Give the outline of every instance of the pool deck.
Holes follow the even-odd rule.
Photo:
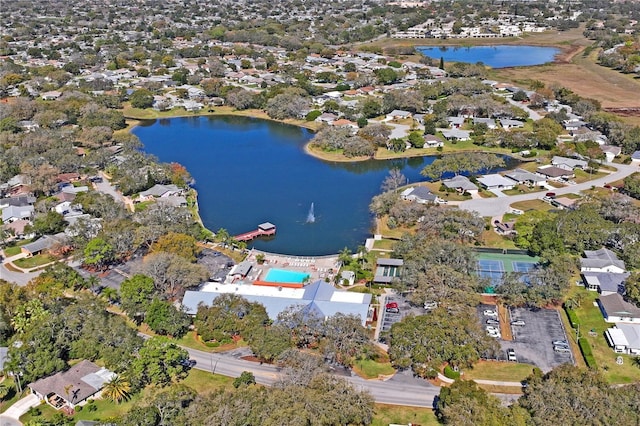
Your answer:
[[[253,268],[248,280],[254,281],[265,277],[268,270],[273,268],[282,269],[309,274],[310,277],[309,282],[313,282],[319,279],[328,279],[332,282],[339,268],[338,255],[324,256],[292,256],[270,253],[254,249],[252,249],[246,260],[253,264]],[[263,264],[258,264],[256,257],[259,253],[265,256],[265,260]]]

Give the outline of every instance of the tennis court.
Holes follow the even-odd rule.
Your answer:
[[[510,254],[490,253],[478,252],[477,273],[480,278],[485,278],[489,280],[490,286],[485,289],[486,292],[491,293],[493,289],[501,284],[504,273],[511,272],[521,274],[521,278],[525,283],[529,283],[528,273],[534,269],[538,263],[539,258],[518,254]]]

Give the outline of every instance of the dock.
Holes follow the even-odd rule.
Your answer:
[[[250,241],[256,238],[263,236],[270,236],[275,235],[276,231],[276,226],[268,221],[264,223],[260,224],[256,230],[251,231],[235,236],[234,239],[238,241]]]

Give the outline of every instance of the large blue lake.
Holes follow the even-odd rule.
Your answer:
[[[185,166],[196,180],[195,186],[199,195],[200,214],[206,227],[214,231],[224,228],[234,235],[255,229],[259,223],[269,221],[277,225],[277,235],[271,240],[256,240],[251,244],[258,249],[287,254],[304,255],[334,254],[346,246],[353,250],[371,235],[372,218],[368,208],[371,198],[380,192],[380,186],[391,168],[399,168],[412,183],[423,179],[418,172],[433,161],[433,157],[350,163],[325,162],[304,153],[304,146],[314,134],[308,130],[263,120],[230,116],[226,117],[199,117],[164,119],[145,122],[133,131],[144,144],[145,151],[156,156],[163,162],[177,162]],[[305,223],[312,203],[314,203],[316,223]]]
[[[561,49],[550,47],[507,45],[496,45],[492,46],[458,46],[422,47],[416,48],[424,55],[438,60],[442,57],[447,62],[457,62],[476,63],[480,62],[493,68],[498,68],[539,65],[553,61],[555,56],[560,52]]]

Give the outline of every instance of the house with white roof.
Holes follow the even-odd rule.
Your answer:
[[[451,117],[447,117],[447,123],[448,121],[450,127],[453,128],[459,128],[463,126],[464,124],[465,118],[460,116],[449,116]]]
[[[631,157],[632,163],[637,164],[639,164],[640,162],[640,150],[638,150],[631,154]]]
[[[6,224],[9,223],[20,220],[29,220],[33,217],[34,213],[34,205],[17,206],[11,205],[7,207],[2,209],[2,222]]]
[[[476,117],[478,118],[473,118],[473,124],[475,125],[480,124],[484,124],[488,127],[487,128],[492,130],[497,128],[497,126],[496,121],[492,118],[484,118]]]
[[[501,189],[505,190],[512,189],[514,185],[514,181],[510,179],[499,174],[487,174],[477,179],[480,184],[486,189],[492,190],[493,189]]]
[[[551,161],[551,165],[568,170],[574,170],[575,168],[584,169],[588,168],[588,162],[583,160],[576,159],[558,156],[554,156]]]
[[[471,140],[470,136],[471,132],[466,130],[461,130],[457,128],[450,129],[452,130],[444,129],[441,131],[444,137],[448,140],[462,141],[466,141]]]
[[[640,309],[635,305],[624,300],[622,295],[615,293],[605,296],[601,296],[598,300],[598,304],[603,315],[605,321],[611,323],[635,323],[640,324]]]
[[[454,178],[447,179],[442,180],[442,184],[446,187],[463,193],[466,192],[470,194],[474,194],[478,192],[478,187],[465,176],[460,175],[456,175]]]
[[[625,324],[621,323],[612,328],[610,328],[604,333],[609,344],[613,349],[615,353],[634,355],[640,355],[640,325],[634,324]]]
[[[339,290],[322,280],[319,280],[301,288],[291,288],[283,286],[265,286],[249,284],[230,284],[208,283],[199,291],[186,291],[181,304],[189,315],[196,315],[199,304],[210,305],[220,294],[235,294],[244,298],[250,302],[257,302],[264,306],[270,319],[276,320],[279,313],[292,306],[300,306],[306,313],[319,316],[324,319],[339,313],[356,315],[360,317],[364,326],[368,318],[369,308],[371,301],[371,294],[356,293]]]
[[[406,189],[401,193],[401,197],[403,200],[415,202],[423,204],[430,203],[434,203],[438,201],[438,197],[430,191],[427,187],[421,186],[417,186],[415,187],[411,187]]]
[[[533,173],[523,169],[518,168],[505,173],[505,177],[509,178],[517,184],[522,185],[522,184],[532,186],[542,186],[546,184],[546,178],[541,175]]]
[[[392,111],[386,115],[387,120],[402,119],[410,118],[412,117],[412,113],[408,111],[400,110],[394,110]]]

